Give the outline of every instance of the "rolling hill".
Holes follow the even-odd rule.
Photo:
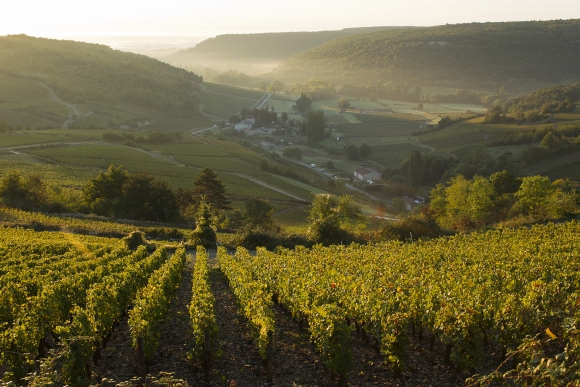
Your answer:
[[[124,103],[150,110],[159,111],[171,116],[181,118],[199,116],[199,102],[193,95],[195,88],[203,79],[198,75],[145,56],[117,51],[103,45],[31,37],[23,35],[0,36],[0,73],[19,78],[27,78],[44,83],[54,90],[60,99],[72,104],[83,103],[89,101],[110,104]]]
[[[189,49],[179,51],[160,60],[181,66],[208,66],[222,71],[233,67],[251,74],[268,71],[283,60],[318,46],[331,40],[351,35],[385,30],[401,27],[368,27],[366,28],[350,28],[334,31],[298,32],[243,34],[230,34],[220,35],[206,40]]]
[[[425,28],[399,29],[352,35],[331,41],[288,59],[271,74],[285,81],[303,81],[312,77],[319,77],[339,84],[346,83],[386,81],[403,81],[411,83],[493,87],[507,83],[506,87],[519,86],[526,82],[560,82],[564,79],[580,79],[580,20],[549,21],[456,24]]]

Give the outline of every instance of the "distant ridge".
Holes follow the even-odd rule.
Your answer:
[[[231,34],[219,35],[199,43],[195,47],[180,51],[164,58],[162,60],[179,65],[218,65],[214,62],[249,63],[259,63],[264,62],[276,64],[285,59],[298,54],[334,39],[356,34],[394,29],[403,27],[364,27],[362,28],[351,28],[333,31],[296,32],[245,34]]]
[[[297,55],[283,62],[271,75],[286,81],[303,81],[312,77],[319,77],[339,84],[355,82],[400,81],[425,84],[463,84],[494,85],[516,80],[523,81],[560,82],[564,79],[580,79],[580,20],[547,21],[459,24],[420,28],[394,29],[370,33],[363,33],[339,38]]]

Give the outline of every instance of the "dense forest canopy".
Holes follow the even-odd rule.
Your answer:
[[[103,45],[31,37],[24,35],[8,35],[0,38],[0,73],[34,78],[45,83],[55,90],[59,97],[67,102],[78,103],[88,100],[109,103],[123,102],[147,108],[162,110],[166,113],[182,117],[187,117],[198,113],[198,102],[192,95],[195,84],[202,82],[202,77],[184,70],[176,68],[148,57],[114,50]]]
[[[165,59],[173,62],[186,62],[192,60],[198,62],[216,60],[280,61],[334,39],[360,33],[373,32],[398,27],[370,27],[366,28],[351,28],[334,31],[264,33],[252,34],[230,34],[220,35],[206,40],[189,49],[180,51]]]
[[[413,84],[443,84],[493,86],[511,81],[508,86],[524,81],[560,82],[566,79],[580,79],[580,20],[458,24],[424,28],[413,28],[390,30],[353,35],[331,41],[287,60],[273,72],[284,81],[300,81],[315,76],[337,83],[379,81],[407,81]]]

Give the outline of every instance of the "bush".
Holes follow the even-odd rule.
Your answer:
[[[447,234],[435,223],[429,222],[422,219],[411,217],[407,217],[397,221],[390,221],[383,223],[379,229],[375,232],[374,241],[383,241],[396,239],[402,241],[411,239],[411,235],[414,240],[421,238],[436,238]]]
[[[233,241],[233,244],[238,247],[243,247],[249,250],[254,250],[258,247],[263,247],[271,251],[275,250],[277,247],[281,247],[289,249],[293,249],[297,246],[313,247],[313,243],[303,235],[295,234],[290,234],[284,235],[265,232],[247,231],[236,236]]]
[[[188,248],[194,248],[198,246],[202,246],[207,249],[217,249],[217,236],[213,228],[209,227],[200,227],[198,226],[192,233],[191,239],[187,241]]]
[[[144,233],[140,231],[133,231],[126,237],[122,239],[124,243],[127,248],[133,251],[136,250],[140,246],[149,246]]]
[[[167,228],[151,228],[146,231],[146,236],[150,239],[176,240],[180,241],[184,239],[184,234],[175,228],[171,229]]]

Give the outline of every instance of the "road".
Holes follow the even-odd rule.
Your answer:
[[[260,102],[256,108],[258,109],[262,109],[262,108],[269,100],[272,96],[272,95],[269,91],[267,94],[262,101],[263,102]]]
[[[72,105],[63,101],[62,100],[58,98],[54,90],[44,83],[39,81],[38,83],[40,84],[47,89],[50,93],[53,99],[65,105],[71,110],[72,114],[73,115],[69,114],[69,118],[63,125],[66,129],[78,116],[78,112],[76,108]]]

